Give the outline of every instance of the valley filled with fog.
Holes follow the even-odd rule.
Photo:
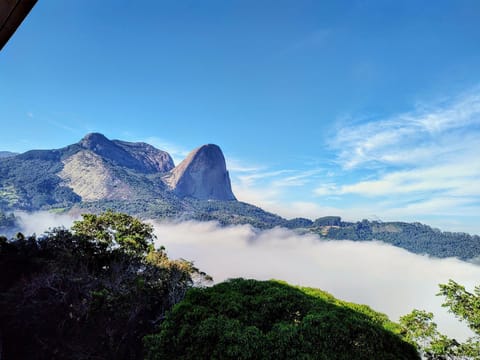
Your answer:
[[[441,307],[442,298],[436,296],[439,283],[447,283],[450,278],[465,285],[467,289],[473,289],[480,277],[480,266],[452,258],[440,259],[413,254],[399,248],[379,242],[322,241],[315,235],[300,235],[288,229],[257,230],[248,225],[221,227],[215,222],[150,222],[155,226],[156,246],[164,245],[170,258],[182,258],[193,261],[198,268],[213,277],[215,283],[231,278],[277,279],[298,285],[320,288],[343,300],[370,305],[374,309],[385,313],[394,321],[398,321],[399,316],[409,313],[414,308],[433,312],[440,331],[461,341],[472,334],[467,327]],[[24,227],[22,231],[26,234],[41,234],[49,228],[60,226],[70,227],[75,219],[71,216],[39,212],[34,214],[16,213]]]

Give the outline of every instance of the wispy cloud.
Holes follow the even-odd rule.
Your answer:
[[[453,216],[457,218],[478,216],[480,199],[480,158],[478,154],[480,147],[480,91],[476,89],[435,105],[421,105],[415,111],[395,116],[385,120],[365,121],[360,124],[343,126],[329,146],[337,150],[337,161],[344,174],[350,174],[345,178],[333,177],[329,182],[317,184],[314,193],[321,199],[336,196],[347,198],[355,197],[356,204],[363,202],[366,209],[371,209],[385,217],[400,217],[400,219],[431,216]]]
[[[269,169],[265,166],[253,167],[242,167],[243,171],[230,171],[233,190],[239,200],[251,203],[261,207],[268,211],[276,213],[283,216],[291,217],[291,207],[284,202],[284,197],[296,192],[302,192],[317,181],[318,177],[328,177],[327,172],[324,168],[305,169],[283,169],[277,170]],[[301,215],[292,215],[295,217]]]
[[[256,182],[260,180],[271,179],[276,179],[280,176],[287,174],[291,174],[294,170],[285,170],[265,171],[261,172],[261,171],[254,170],[246,174],[238,175],[237,177],[240,181],[243,184],[247,186],[248,185],[252,185]]]
[[[343,167],[349,169],[379,163],[397,165],[416,165],[420,162],[433,162],[439,157],[449,156],[467,150],[462,140],[473,128],[478,134],[480,123],[480,93],[476,91],[471,91],[437,105],[419,105],[417,110],[392,117],[388,119],[371,121],[357,125],[347,126],[340,129],[330,145],[334,149],[338,150],[338,160]],[[469,142],[475,143],[474,139],[470,137]],[[478,135],[476,143],[478,146]]]
[[[350,220],[379,217],[384,220],[422,221],[436,225],[445,230],[480,232],[480,227],[473,224],[472,219],[480,219],[480,158],[478,154],[480,147],[480,88],[431,104],[419,104],[413,111],[381,119],[372,120],[361,116],[357,119],[350,117],[345,119],[328,145],[336,154],[336,162],[323,163],[323,170],[316,164],[306,165],[302,168],[274,170],[266,166],[257,166],[241,173],[233,172],[233,187],[239,199],[250,202],[289,218],[300,216],[314,218],[326,215],[339,215]]]
[[[235,158],[227,155],[225,155],[225,158],[228,170],[233,173],[251,173],[258,172],[263,170],[263,167],[258,165],[245,163],[245,162],[240,159]]]
[[[339,186],[333,184],[327,185],[323,184],[316,189],[316,193],[320,195],[337,194],[357,194],[367,196],[377,196],[411,194],[422,194],[436,192],[451,196],[480,196],[480,185],[477,183],[480,178],[480,158],[472,157],[461,163],[447,163],[436,166],[419,167],[414,169],[397,171],[392,171],[373,180],[361,181],[351,184]]]
[[[277,180],[273,181],[272,185],[278,187],[296,187],[303,186],[313,181],[315,176],[321,173],[325,173],[324,169],[313,169],[309,170],[296,172],[293,175],[281,178]]]

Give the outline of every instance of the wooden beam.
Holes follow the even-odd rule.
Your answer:
[[[38,0],[0,0],[0,50],[2,49],[26,17],[37,1]]]

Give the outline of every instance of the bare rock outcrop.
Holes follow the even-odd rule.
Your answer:
[[[170,188],[180,197],[191,197],[202,200],[221,200],[225,201],[232,200],[236,200],[231,188],[231,184],[224,157],[222,151],[217,145],[211,144],[206,144],[194,150],[176,167],[167,175],[163,178]]]
[[[117,140],[109,140],[104,135],[97,133],[90,133],[85,136],[78,144],[83,148],[91,151],[99,155],[104,159],[109,160],[112,164],[129,168],[139,172],[146,173],[166,172],[171,170],[174,166],[173,160],[167,152],[158,149],[146,143],[135,143]]]

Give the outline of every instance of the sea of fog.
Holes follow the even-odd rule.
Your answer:
[[[270,230],[259,231],[247,225],[222,227],[214,222],[153,222],[158,246],[165,246],[170,257],[192,260],[198,268],[212,276],[215,282],[237,277],[261,279],[282,279],[292,284],[320,288],[343,300],[370,305],[374,309],[385,313],[394,321],[415,308],[433,312],[440,331],[461,341],[472,333],[442,306],[442,298],[435,295],[438,291],[438,284],[453,279],[471,289],[476,285],[480,285],[480,266],[452,258],[438,259],[410,253],[402,249],[379,242],[324,241],[313,235],[300,235],[287,229],[277,228]],[[62,225],[69,228],[74,219],[66,215],[56,215],[45,212],[32,214],[17,213],[23,222],[25,234],[41,234],[45,229]]]

